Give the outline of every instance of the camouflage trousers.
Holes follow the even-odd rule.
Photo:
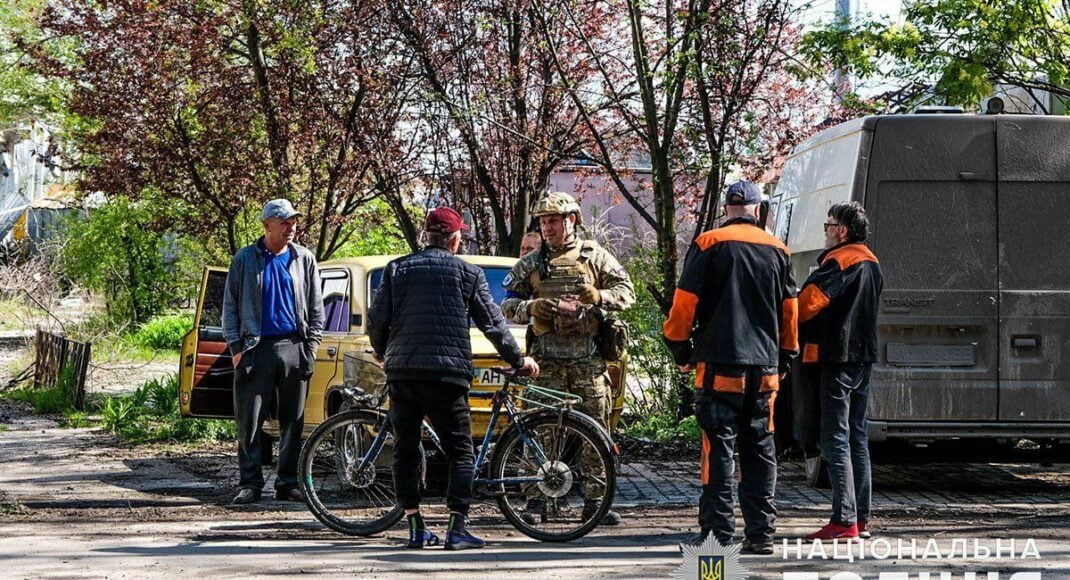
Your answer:
[[[539,386],[575,394],[582,397],[582,402],[576,405],[576,409],[592,417],[608,431],[612,407],[610,382],[606,362],[598,356],[578,359],[544,359],[539,361],[540,373],[536,382]],[[587,483],[584,490],[585,498],[593,499],[601,498],[605,490],[603,485],[589,482],[596,480],[604,480],[604,472],[596,450],[589,445],[585,447],[582,459]]]

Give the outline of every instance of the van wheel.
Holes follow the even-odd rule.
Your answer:
[[[826,489],[831,487],[831,483],[828,475],[827,464],[822,455],[818,454],[819,455],[809,456],[805,458],[805,470],[807,483],[813,487],[820,489]]]

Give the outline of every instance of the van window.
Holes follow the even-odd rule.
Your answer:
[[[884,273],[887,288],[938,290],[970,290],[995,289],[997,283],[996,268],[996,211],[995,184],[990,182],[964,182],[882,181],[877,188],[875,199],[871,198],[867,204],[867,212],[871,221],[873,244]]]

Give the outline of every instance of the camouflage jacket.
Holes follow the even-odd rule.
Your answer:
[[[599,290],[601,302],[597,309],[600,316],[607,312],[624,310],[632,305],[636,299],[632,282],[623,267],[609,252],[593,241],[574,241],[551,253],[550,260],[581,246],[581,255],[590,267],[588,269],[594,273],[595,280],[587,280]],[[527,255],[517,262],[502,283],[508,294],[502,305],[503,314],[514,323],[525,324],[530,323],[529,306],[535,293],[533,285],[533,273],[540,268],[543,253],[536,251]]]

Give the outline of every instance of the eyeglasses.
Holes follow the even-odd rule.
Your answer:
[[[823,225],[826,232],[831,228],[836,227],[842,226],[844,224],[834,223],[824,223]]]

